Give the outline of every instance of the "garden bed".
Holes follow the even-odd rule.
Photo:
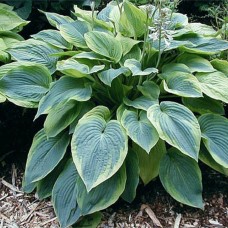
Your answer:
[[[159,227],[159,222],[164,228],[173,227],[184,227],[188,228],[193,227],[228,227],[227,215],[228,205],[227,192],[226,190],[228,186],[226,177],[210,169],[206,168],[203,177],[205,210],[194,209],[180,204],[172,199],[163,189],[159,181],[155,181],[145,187],[139,186],[136,199],[132,204],[128,204],[121,200],[111,207],[103,211],[102,221],[99,227]],[[24,194],[21,190],[22,177],[23,173],[21,168],[16,165],[7,164],[0,172],[4,174],[0,178],[0,228],[14,228],[18,227],[23,228],[36,228],[40,227],[45,228],[50,228],[59,227],[51,202],[49,200],[39,201],[34,194]],[[157,226],[155,225],[157,219]]]

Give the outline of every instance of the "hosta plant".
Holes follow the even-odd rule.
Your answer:
[[[35,136],[28,156],[24,178],[24,190],[31,193],[35,188],[40,199],[51,196],[56,214],[62,227],[67,227],[77,222],[98,221],[101,215],[96,213],[115,203],[120,197],[130,203],[135,199],[137,186],[141,182],[145,184],[158,177],[169,194],[180,203],[203,209],[201,172],[198,164],[199,160],[225,175],[228,175],[228,121],[225,115],[224,106],[228,101],[228,62],[220,58],[228,48],[228,43],[217,36],[217,32],[210,27],[199,23],[189,23],[186,16],[162,7],[159,0],[156,4],[137,7],[125,0],[122,4],[112,2],[100,12],[82,10],[75,5],[74,18],[46,12],[47,19],[54,28],[49,30],[45,30],[33,35],[31,39],[21,42],[8,51],[16,61],[0,67],[0,92],[10,101],[22,107],[39,108],[35,118],[46,115],[44,126]]]

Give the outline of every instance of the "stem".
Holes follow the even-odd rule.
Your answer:
[[[139,78],[138,85],[142,85],[141,84],[143,80],[143,76],[140,76]]]
[[[158,58],[156,66],[156,68],[158,68],[161,58],[161,53],[162,55],[161,48],[161,40],[162,36],[161,38],[162,32],[161,30],[162,26],[162,21],[159,25],[159,51]],[[159,14],[161,18],[161,3],[160,1],[159,8]]]
[[[95,22],[94,18],[95,6],[95,1],[93,1],[91,2],[92,16],[92,31],[94,28],[94,20]]]
[[[149,27],[148,29],[149,22],[148,24],[149,20],[149,13],[147,10],[146,14],[147,13],[146,23],[145,26],[145,31],[146,29],[144,36],[143,51],[142,52],[141,59],[140,60],[142,64],[143,62],[143,58],[145,53],[147,42],[146,42],[148,38],[149,32]]]
[[[121,6],[120,8],[119,0],[116,0],[117,4],[120,14],[122,13]]]

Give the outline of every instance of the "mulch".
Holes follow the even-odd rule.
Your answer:
[[[203,167],[205,172],[203,172],[203,180],[204,191],[203,196],[205,204],[205,209],[203,210],[192,208],[181,204],[172,199],[164,190],[158,179],[146,186],[139,186],[136,198],[132,204],[127,203],[121,200],[111,207],[103,211],[102,221],[99,226],[101,228],[116,227],[120,228],[131,227],[148,228],[152,227],[177,228],[191,228],[206,227],[223,228],[228,227],[228,187],[227,178],[210,169]],[[34,193],[30,194],[24,194],[21,190],[23,171],[16,165],[5,164],[4,168],[0,163],[0,228],[58,228],[59,224],[54,212],[50,199],[39,201]]]

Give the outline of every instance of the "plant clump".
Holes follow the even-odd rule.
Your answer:
[[[228,152],[227,148],[228,130],[228,121],[225,115],[224,106],[228,101],[228,61],[221,59],[228,48],[228,42],[221,39],[219,33],[209,26],[198,23],[189,23],[187,16],[163,7],[160,0],[154,5],[136,6],[126,0],[122,3],[110,2],[101,12],[83,10],[75,6],[73,17],[65,16],[54,13],[44,12],[50,24],[55,28],[41,31],[25,41],[20,42],[8,50],[14,62],[0,67],[0,94],[14,104],[28,108],[38,108],[36,118],[46,115],[43,127],[35,136],[28,156],[24,178],[24,190],[31,193],[36,187],[37,195],[41,199],[51,196],[61,227],[67,227],[90,216],[96,221],[100,216],[99,212],[116,202],[120,197],[131,203],[136,195],[136,190],[140,180],[146,184],[158,176],[167,192],[175,199],[184,204],[203,209],[201,171],[198,164],[200,160],[221,173],[228,175]]]

